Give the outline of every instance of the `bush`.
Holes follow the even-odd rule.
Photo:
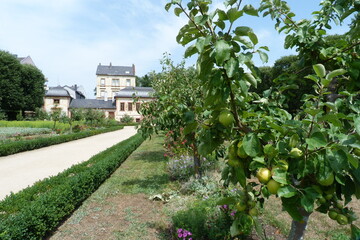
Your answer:
[[[120,119],[121,124],[122,123],[130,123],[134,122],[134,118],[133,118],[130,116],[126,114]]]
[[[90,160],[74,166],[57,175],[38,182],[31,186],[15,194],[12,194],[0,202],[0,238],[5,240],[16,239],[44,239],[47,234],[52,231],[69,215],[109,177],[120,165],[143,141],[142,136],[138,134],[94,156]]]
[[[0,146],[0,156],[5,156],[21,152],[40,148],[57,144],[66,142],[83,138],[95,135],[112,131],[118,130],[123,128],[123,126],[117,126],[101,129],[99,129],[63,135],[43,138],[38,138],[30,140],[24,140],[13,142],[5,143]],[[62,129],[56,129],[60,131]]]
[[[201,200],[195,201],[188,209],[179,211],[172,217],[173,226],[175,230],[180,229],[185,229],[192,233],[193,239],[200,240],[219,240],[228,239],[229,235],[229,230],[232,223],[231,216],[227,212],[223,211],[220,207],[216,205],[218,199],[212,198],[213,199]]]

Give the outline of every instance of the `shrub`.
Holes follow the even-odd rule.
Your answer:
[[[13,142],[5,143],[0,146],[0,156],[4,156],[40,148],[53,145],[70,141],[87,137],[95,135],[112,131],[118,130],[123,128],[123,126],[111,127],[107,128],[81,132],[57,136],[48,137],[44,138],[38,138],[30,140],[24,140]],[[61,131],[61,129],[58,130]]]
[[[226,212],[222,211],[220,207],[216,205],[218,199],[212,198],[213,199],[202,200],[198,200],[193,203],[188,209],[179,211],[172,217],[172,221],[174,229],[185,229],[192,233],[193,239],[200,240],[207,240],[209,239],[214,240],[227,239],[229,236],[229,230],[232,223],[231,216]]]
[[[12,194],[0,202],[0,237],[7,240],[14,239],[43,239],[49,232],[53,231],[56,227],[60,223],[104,182],[120,165],[143,141],[143,138],[138,134],[94,156],[89,160],[80,164],[76,165],[53,177],[48,178],[38,182],[31,186],[15,194]]]
[[[120,119],[121,124],[122,123],[130,123],[134,122],[134,118],[133,118],[130,116],[126,114]]]

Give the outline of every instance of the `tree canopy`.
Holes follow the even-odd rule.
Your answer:
[[[1,84],[0,93],[0,109],[5,112],[9,119],[15,119],[16,114],[21,111],[33,111],[37,108],[42,107],[43,103],[43,99],[45,92],[44,86],[45,82],[45,78],[41,71],[35,67],[30,65],[22,65],[15,56],[5,51],[0,51],[0,86]]]

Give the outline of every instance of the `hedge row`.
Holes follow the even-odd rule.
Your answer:
[[[38,182],[31,186],[15,194],[10,195],[0,202],[0,239],[9,240],[42,239],[57,228],[58,225],[68,216],[106,180],[120,165],[143,141],[142,135],[138,134],[94,156],[90,160],[74,166],[57,175]]]
[[[56,136],[32,139],[33,140],[25,140],[17,141],[6,143],[0,145],[0,156],[5,156],[17,153],[36,149],[62,143],[87,137],[95,135],[112,131],[118,130],[123,128],[123,126],[113,126],[108,128],[92,130],[79,132],[77,133],[67,134]]]

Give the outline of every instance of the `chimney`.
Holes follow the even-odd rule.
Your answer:
[[[99,66],[101,66],[101,63],[99,63]]]
[[[113,67],[112,66],[112,63],[110,62],[109,68]]]
[[[135,65],[133,63],[132,66],[134,75],[136,75],[135,72]]]
[[[75,91],[77,91],[78,88],[76,83],[74,86]]]

